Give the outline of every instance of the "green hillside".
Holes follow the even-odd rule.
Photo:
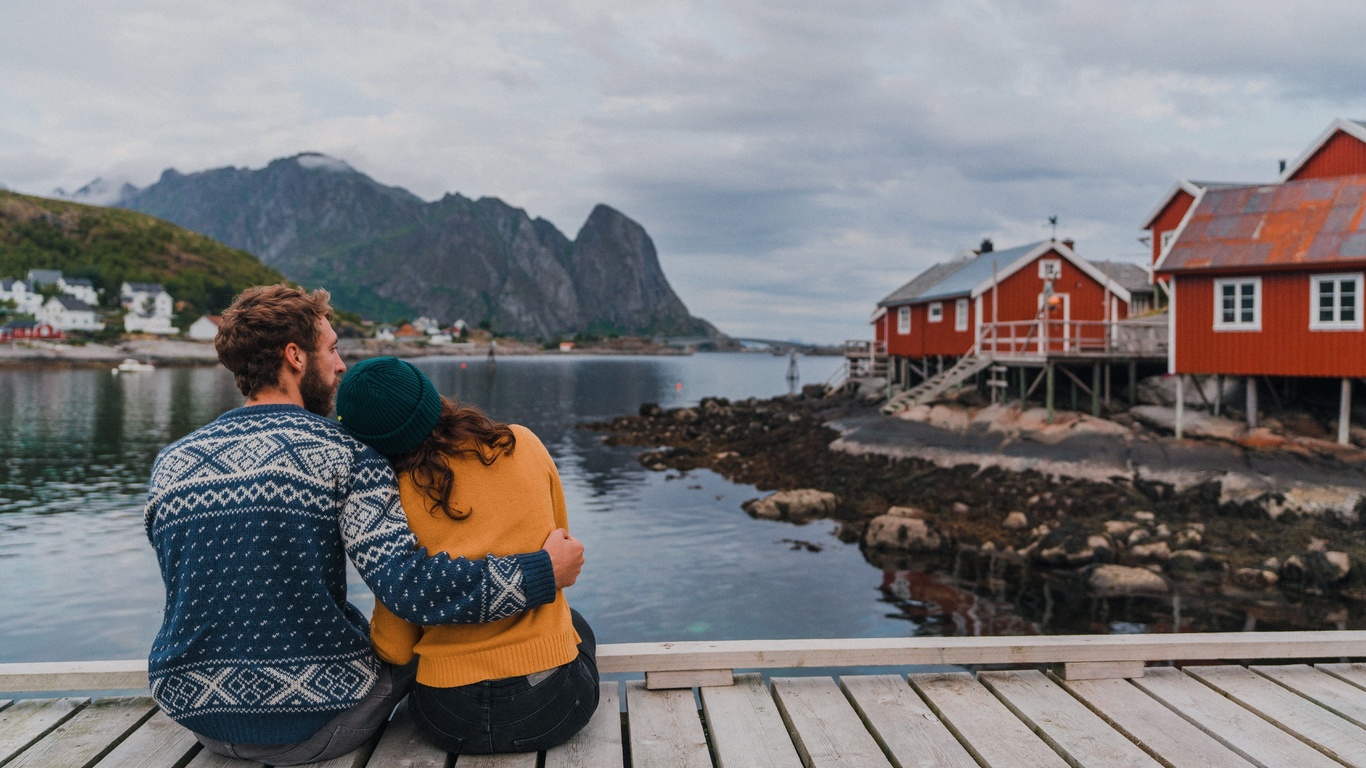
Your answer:
[[[191,318],[204,313],[218,313],[228,306],[236,293],[251,285],[287,281],[279,272],[262,264],[255,256],[145,214],[23,195],[0,190],[0,277],[24,278],[29,269],[59,269],[68,277],[90,278],[107,306],[116,305],[122,281],[161,283],[177,302],[186,302],[179,315]]]

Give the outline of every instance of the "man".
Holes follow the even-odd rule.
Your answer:
[[[278,285],[248,289],[224,312],[215,344],[220,360],[232,373],[247,402],[163,450],[153,468],[144,520],[168,590],[164,619],[148,660],[152,694],[162,709],[216,753],[280,766],[328,759],[357,748],[378,730],[411,684],[414,668],[385,665],[373,654],[366,617],[346,601],[346,556],[382,603],[396,615],[422,625],[495,621],[554,600],[556,589],[572,585],[583,563],[582,546],[563,531],[554,532],[540,552],[478,561],[426,555],[407,527],[391,467],[378,453],[349,437],[328,415],[345,367],[337,352],[328,293]]]

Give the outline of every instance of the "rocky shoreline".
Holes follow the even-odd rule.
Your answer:
[[[1103,420],[1066,413],[1047,425],[1041,412],[943,403],[900,419],[883,416],[861,399],[808,389],[804,395],[733,402],[708,397],[695,407],[666,410],[647,404],[635,415],[583,426],[606,432],[606,443],[650,447],[639,458],[643,466],[657,471],[708,468],[731,480],[774,493],[745,504],[748,514],[800,524],[815,519],[839,520],[839,537],[859,544],[869,562],[885,568],[1017,570],[1017,578],[1045,577],[1077,587],[1092,598],[1187,596],[1262,604],[1317,602],[1319,618],[1341,606],[1366,606],[1366,468],[1366,453],[1322,440],[1262,436],[1245,444],[1218,439],[1176,440],[1135,419]]]

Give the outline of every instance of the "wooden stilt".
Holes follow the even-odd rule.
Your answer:
[[[1182,440],[1183,434],[1184,396],[1184,376],[1178,374],[1176,383],[1175,424],[1175,437]]]
[[[1222,403],[1223,381],[1222,374],[1216,374],[1215,378],[1216,386],[1213,415],[1217,417],[1221,415]]]
[[[1100,380],[1101,374],[1099,364],[1093,364],[1091,396],[1091,413],[1093,417],[1099,417],[1101,412],[1100,387]]]
[[[1338,444],[1349,445],[1350,439],[1351,382],[1350,378],[1342,378],[1341,383],[1341,389],[1338,432]]]
[[[1054,364],[1051,362],[1046,363],[1045,373],[1046,377],[1046,424],[1052,424],[1054,420],[1055,377]]]
[[[1070,407],[1073,412],[1078,411],[1079,398],[1079,394],[1075,379],[1074,377],[1069,376],[1070,400]],[[1064,373],[1069,373],[1064,367]]]
[[[1027,409],[1028,390],[1027,389],[1027,374],[1025,369],[1022,365],[1019,369],[1020,390],[1020,409],[1022,413]]]
[[[1129,381],[1128,393],[1129,405],[1132,407],[1137,405],[1137,394],[1136,390],[1137,384],[1137,361],[1130,361],[1128,364],[1128,383]]]
[[[1249,429],[1255,429],[1257,426],[1257,412],[1258,408],[1257,397],[1257,381],[1256,377],[1248,377],[1246,388],[1246,402],[1247,424]]]

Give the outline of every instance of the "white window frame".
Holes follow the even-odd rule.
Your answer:
[[[943,321],[943,302],[933,302],[928,305],[927,313],[928,317],[927,321],[930,323],[938,323]]]
[[[1159,252],[1164,252],[1169,248],[1171,243],[1174,239],[1177,231],[1173,229],[1162,232],[1160,239],[1160,247]]]
[[[1312,275],[1310,279],[1310,316],[1309,329],[1314,330],[1324,330],[1337,331],[1341,330],[1358,331],[1363,330],[1363,273],[1339,273],[1335,274]],[[1335,283],[1334,300],[1336,319],[1329,321],[1320,320],[1320,285],[1326,282]],[[1341,320],[1341,288],[1341,281],[1350,280],[1355,282],[1353,309],[1354,320],[1348,321]]]
[[[961,298],[956,301],[955,310],[955,331],[963,332],[968,330],[968,324],[969,300],[966,298]]]
[[[1262,281],[1260,277],[1242,277],[1234,278],[1214,279],[1213,284],[1213,327],[1214,331],[1251,332],[1260,331],[1262,326]],[[1240,286],[1252,284],[1253,305],[1252,310],[1253,317],[1250,322],[1239,320],[1242,292],[1235,287],[1235,319],[1231,322],[1226,322],[1223,318],[1223,288],[1228,285]]]
[[[910,333],[911,329],[911,306],[902,306],[898,308],[897,333],[900,335],[906,335]]]
[[[1062,274],[1062,259],[1041,259],[1038,263],[1038,274],[1039,278],[1044,280],[1061,278]]]

